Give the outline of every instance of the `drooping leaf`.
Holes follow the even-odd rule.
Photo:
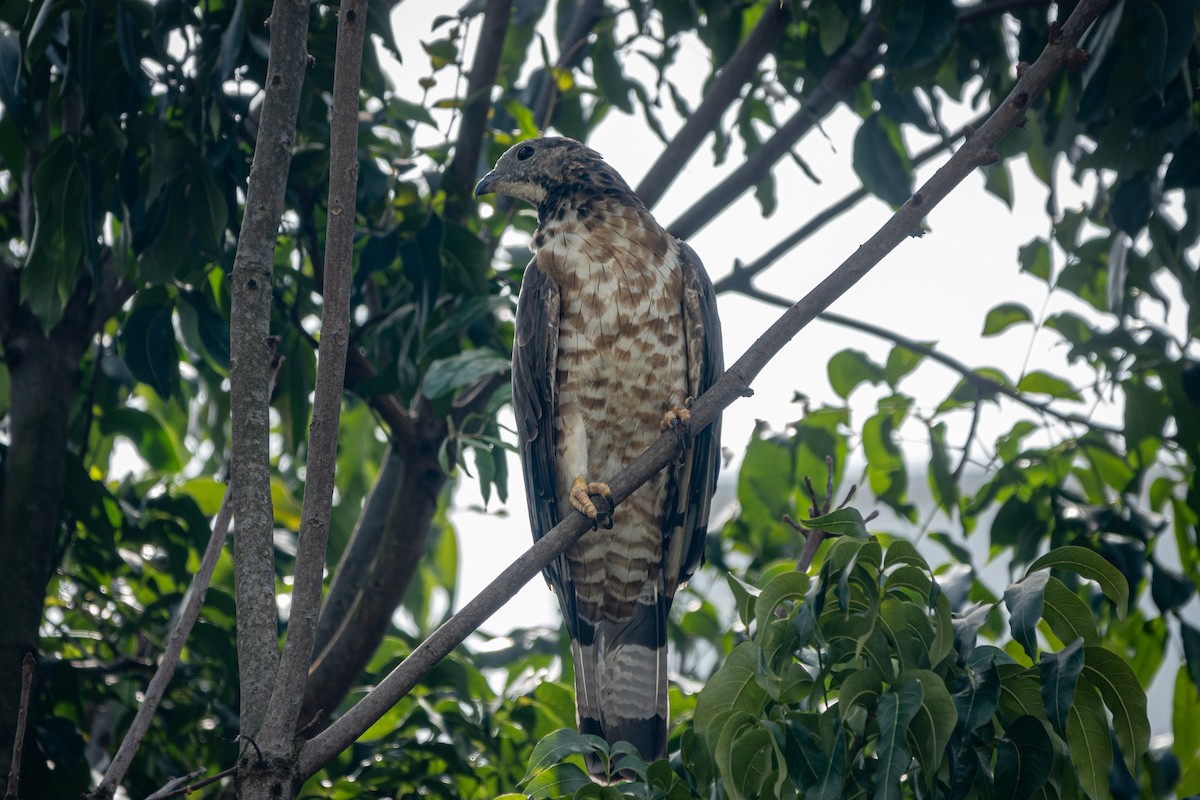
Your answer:
[[[1093,613],[1081,599],[1057,578],[1051,576],[1045,586],[1043,617],[1054,633],[1063,643],[1069,643],[1081,638],[1085,645],[1091,646],[1100,644],[1100,638]]]
[[[1129,604],[1129,592],[1128,583],[1119,570],[1097,553],[1079,546],[1069,545],[1054,549],[1036,560],[1028,569],[1027,576],[1041,569],[1052,568],[1074,572],[1087,579],[1096,581],[1104,594],[1115,605],[1118,616],[1123,619]]]
[[[1078,639],[1057,652],[1043,654],[1038,665],[1042,685],[1041,690],[1047,717],[1061,735],[1065,735],[1067,719],[1067,712],[1074,700],[1078,679],[1084,665],[1083,639]]]
[[[1031,716],[1021,716],[1008,726],[1003,737],[997,741],[997,758],[993,798],[997,800],[1021,800],[1035,796],[1035,792],[1046,782],[1053,766],[1053,745],[1041,721]]]
[[[855,136],[853,151],[853,163],[855,171],[865,187],[869,191],[890,204],[898,206],[904,203],[912,193],[912,168],[911,161],[895,123],[875,113],[864,121]]]
[[[1031,659],[1036,659],[1038,651],[1036,629],[1038,621],[1042,617],[1044,602],[1044,592],[1050,576],[1048,572],[1035,572],[1031,571],[1023,580],[1009,586],[1004,595],[1004,601],[1010,615],[1010,627],[1014,640],[1019,643]]]
[[[1124,659],[1106,648],[1098,646],[1088,646],[1084,648],[1085,659],[1081,679],[1097,689],[1112,716],[1112,724],[1124,762],[1131,773],[1136,773],[1136,765],[1149,747],[1151,730],[1148,715],[1146,694],[1129,665]]]
[[[942,678],[935,672],[920,669],[901,674],[893,683],[893,691],[899,691],[900,687],[911,682],[919,682],[923,690],[920,706],[913,717],[908,730],[908,744],[921,766],[927,785],[931,785],[946,753],[948,744],[956,726],[958,718],[957,710]]]
[[[1108,800],[1111,796],[1109,789],[1109,778],[1113,756],[1107,719],[1100,698],[1091,686],[1080,687],[1068,712],[1066,735],[1069,756],[1076,769],[1079,783],[1091,800]]]
[[[876,751],[878,762],[874,796],[875,800],[897,800],[902,797],[901,778],[908,768],[912,758],[905,745],[908,727],[921,705],[923,694],[922,683],[916,681],[902,684],[894,691],[885,692],[880,698],[877,717],[880,733]]]

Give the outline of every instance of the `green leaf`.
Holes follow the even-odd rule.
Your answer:
[[[1037,238],[1022,246],[1019,250],[1018,260],[1022,271],[1028,273],[1049,283],[1051,266],[1050,261],[1050,253],[1048,245],[1044,239]]]
[[[963,734],[970,734],[992,718],[998,707],[1000,695],[1000,681],[998,672],[994,663],[989,663],[984,669],[972,669],[967,673],[968,683],[963,689],[952,696],[958,713],[958,724]]]
[[[896,71],[911,70],[930,64],[949,46],[953,39],[956,26],[955,5],[949,0],[916,0],[899,5],[900,10],[889,34],[887,51],[883,60],[888,69]]]
[[[533,798],[558,798],[571,795],[578,790],[595,785],[584,770],[572,763],[554,764],[539,772],[525,785],[526,797]]]
[[[895,123],[877,113],[867,118],[856,133],[853,148],[853,166],[863,185],[867,190],[893,206],[899,206],[906,202],[912,192],[912,168],[911,161]]]
[[[822,530],[833,536],[846,536],[858,539],[866,539],[870,536],[861,513],[856,508],[849,507],[807,520],[803,519],[794,520],[805,530]]]
[[[832,737],[831,747],[827,753],[827,758],[814,784],[805,791],[805,800],[841,800],[846,779],[846,742],[840,724],[836,724]]]
[[[123,358],[133,375],[140,381],[150,386],[164,401],[169,400],[178,387],[179,377],[179,355],[172,323],[172,305],[168,303],[161,305],[146,304],[136,308],[130,313],[121,329],[120,340]]]
[[[910,724],[908,735],[908,743],[921,766],[927,786],[931,787],[947,750],[948,744],[956,726],[958,718],[957,709],[941,677],[929,670],[911,670],[898,676],[892,685],[892,691],[899,691],[902,686],[912,682],[919,682],[924,690],[921,703]]]
[[[722,666],[709,680],[698,695],[694,719],[694,727],[698,736],[707,741],[710,748],[715,746],[719,730],[712,730],[714,722],[726,712],[743,711],[753,715],[760,715],[767,698],[767,693],[759,684],[756,677],[759,660],[759,650],[754,642],[746,641],[735,647]]]
[[[921,706],[924,694],[922,684],[914,681],[901,685],[894,691],[885,692],[880,698],[877,719],[880,732],[876,752],[878,763],[874,796],[878,800],[897,800],[902,797],[901,778],[908,768],[912,758],[904,744],[910,723]]]
[[[1174,737],[1172,750],[1179,763],[1181,776],[1175,791],[1179,797],[1187,797],[1200,792],[1200,726],[1196,726],[1196,709],[1200,707],[1200,689],[1190,677],[1186,666],[1180,666],[1175,677],[1172,707],[1172,721]]]
[[[809,577],[804,573],[793,570],[776,576],[765,586],[755,603],[755,616],[757,629],[761,634],[764,630],[764,626],[769,622],[780,603],[789,600],[803,599],[809,585]]]
[[[487,376],[506,372],[509,367],[509,360],[489,350],[481,349],[472,349],[432,362],[425,375],[421,392],[430,399],[437,399],[469,385]]]
[[[157,418],[147,412],[131,407],[125,407],[105,411],[100,419],[100,431],[106,435],[123,435],[133,443],[141,457],[145,459],[151,468],[160,472],[178,472],[183,466],[178,454],[173,437]]]
[[[1109,650],[1099,646],[1086,646],[1084,650],[1084,665],[1081,678],[1098,690],[1112,716],[1112,725],[1126,766],[1132,774],[1136,774],[1136,765],[1149,747],[1151,730],[1148,718],[1146,694],[1129,665],[1123,658]]]
[[[1044,592],[1050,576],[1045,572],[1034,572],[1031,567],[1030,573],[1021,581],[1009,586],[1004,595],[1004,601],[1010,615],[1010,627],[1014,640],[1019,643],[1031,659],[1036,660],[1038,651],[1036,631],[1038,620],[1042,617],[1044,602]]]
[[[1193,131],[1183,143],[1173,152],[1164,177],[1163,190],[1180,189],[1190,189],[1200,186],[1200,132]]]
[[[739,618],[748,630],[750,624],[752,607],[761,591],[756,587],[743,581],[731,572],[725,572],[724,575],[734,597]]]
[[[1092,646],[1101,644],[1094,616],[1088,605],[1058,579],[1051,575],[1045,588],[1044,599],[1043,617],[1059,640],[1065,644],[1082,638],[1084,645]]]
[[[1082,400],[1078,392],[1067,381],[1043,371],[1035,370],[1024,375],[1020,380],[1017,386],[1017,390],[1024,393],[1044,394],[1055,398],[1072,400],[1077,402]]]
[[[1004,737],[996,741],[997,756],[993,800],[1026,800],[1045,784],[1053,766],[1053,745],[1041,721],[1031,716],[1021,716],[1007,727]]]
[[[997,335],[1013,325],[1025,322],[1033,322],[1032,314],[1026,306],[1016,303],[1004,303],[994,307],[988,312],[982,333],[984,337]]]
[[[984,168],[985,180],[985,190],[1003,202],[1011,211],[1014,207],[1013,202],[1012,178],[1006,161],[1001,161]]]
[[[1047,717],[1061,735],[1065,735],[1067,719],[1067,711],[1073,703],[1079,676],[1084,665],[1083,639],[1077,639],[1057,653],[1047,653],[1043,655],[1038,665],[1041,682],[1041,691]]]
[[[588,754],[598,752],[607,754],[608,750],[607,744],[602,737],[580,733],[572,729],[561,729],[550,734],[538,742],[530,756],[526,773],[520,782],[524,784],[562,762],[567,756],[575,754]]]
[[[889,353],[884,369],[883,379],[893,388],[906,376],[915,370],[927,356],[923,353],[919,353],[897,344]],[[934,347],[935,342],[918,342],[924,346],[930,348]]]
[[[846,717],[855,703],[860,704],[869,711],[873,711],[877,705],[882,692],[882,675],[875,668],[867,668],[854,671],[844,680],[838,691],[838,703],[841,709],[841,717]]]
[[[1123,181],[1119,184],[1112,198],[1110,210],[1114,225],[1131,237],[1136,237],[1146,225],[1154,205],[1151,183],[1146,174],[1140,174]]]
[[[1097,582],[1105,596],[1116,606],[1118,617],[1123,619],[1129,604],[1129,594],[1128,583],[1119,570],[1097,553],[1082,547],[1070,545],[1057,548],[1037,559],[1028,569],[1027,576],[1038,570],[1050,568],[1074,572],[1082,577]]]
[[[831,386],[840,397],[847,398],[859,384],[866,382],[875,385],[884,379],[884,368],[873,362],[863,351],[847,349],[838,352],[830,359],[827,365],[828,376]]]
[[[1080,785],[1091,800],[1108,800],[1111,796],[1109,789],[1109,776],[1112,766],[1112,749],[1107,719],[1100,698],[1089,685],[1076,692],[1074,702],[1068,710],[1066,737],[1070,758],[1075,767]]]
[[[836,0],[817,0],[810,6],[810,11],[815,19],[822,52],[827,56],[831,55],[837,51],[845,41],[849,31],[850,19],[843,11]]]
[[[718,739],[715,753],[717,765],[726,787],[735,800],[758,797],[765,778],[771,770],[775,745],[770,732],[762,726],[758,715],[736,710],[725,718]]]

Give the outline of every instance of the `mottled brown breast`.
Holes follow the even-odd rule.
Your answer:
[[[587,433],[587,481],[609,481],[658,437],[664,411],[685,401],[687,382],[682,310],[682,280],[677,242],[639,205],[631,206],[613,198],[588,196],[578,205],[565,204],[550,214],[535,237],[536,264],[560,286],[561,310],[557,366],[556,459],[561,468],[556,478],[561,506],[568,509],[567,491],[572,479],[562,426],[581,417]],[[586,533],[568,553],[568,563],[577,594],[579,615],[589,621],[627,619],[646,581],[660,579],[665,473],[660,473],[621,504],[614,515],[614,529]]]

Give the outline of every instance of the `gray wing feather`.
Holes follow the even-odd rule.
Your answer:
[[[693,436],[692,446],[685,455],[682,466],[669,466],[666,511],[664,515],[666,596],[672,597],[680,584],[687,581],[703,561],[710,507],[720,465],[720,417],[705,430]],[[723,348],[714,287],[695,251],[684,242],[679,242],[684,287],[683,298],[684,331],[687,357],[688,393],[696,399],[710,388],[724,372]]]
[[[525,270],[517,305],[513,353],[512,380],[513,401],[527,501],[534,541],[538,540],[561,521],[557,495],[554,418],[556,407],[556,367],[559,330],[560,297],[558,286],[531,261]],[[560,599],[569,631],[574,630],[574,602],[574,591],[567,572],[565,558],[561,556],[546,568],[545,577]]]

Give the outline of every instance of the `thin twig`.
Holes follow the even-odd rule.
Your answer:
[[[929,346],[895,332],[867,322],[825,310],[818,316],[822,321],[853,329],[888,340],[917,354],[923,355],[957,372],[979,392],[985,394],[1001,394],[1039,413],[1053,417],[1064,423],[1080,425],[1095,431],[1116,436],[1124,435],[1122,429],[1107,425],[1078,414],[1058,410],[1049,401],[1039,401],[1026,396],[1016,389],[979,373],[964,363]],[[737,288],[736,293],[781,307],[789,308],[793,305],[789,299],[752,287],[748,289]],[[1169,441],[1174,437],[1166,436]]]
[[[169,797],[175,796],[175,790],[187,784],[204,773],[205,769],[199,769],[185,775],[179,776],[170,780],[162,787],[146,797],[144,800],[164,800]]]
[[[22,660],[21,692],[12,752],[12,759],[7,784],[6,797],[14,799],[18,797],[25,730],[27,725],[28,713],[31,697],[33,676],[37,662],[36,655],[31,651],[25,654]]]
[[[230,776],[236,772],[237,767],[231,767],[190,785],[174,789],[164,794],[161,789],[145,799],[147,800],[166,800],[169,798],[189,795],[197,790]]]
[[[982,128],[898,210],[886,224],[805,298],[783,314],[751,347],[692,407],[693,433],[704,430],[736,399],[751,393],[750,382],[798,332],[853,285],[895,247],[919,229],[921,220],[956,186],[978,166],[995,160],[992,147],[1022,121],[1030,102],[1065,66],[1078,64],[1082,56],[1075,44],[1105,6],[1108,0],[1081,0],[1064,27],[1058,29],[1039,59],[1022,73],[1010,97],[998,107]],[[307,743],[300,755],[296,773],[301,780],[311,776],[350,745],[460,643],[541,570],[591,528],[591,520],[574,510],[418,647],[364,698],[322,733]],[[678,440],[669,430],[608,483],[615,502],[620,503],[674,458]]]
[[[346,356],[349,339],[354,230],[358,168],[358,119],[361,64],[367,16],[366,0],[343,0],[339,12],[330,130],[329,190],[320,346],[309,439],[306,477],[287,636],[267,715],[258,738],[269,756],[283,757],[291,752],[311,660],[320,607],[336,467],[341,401],[345,382]]]

